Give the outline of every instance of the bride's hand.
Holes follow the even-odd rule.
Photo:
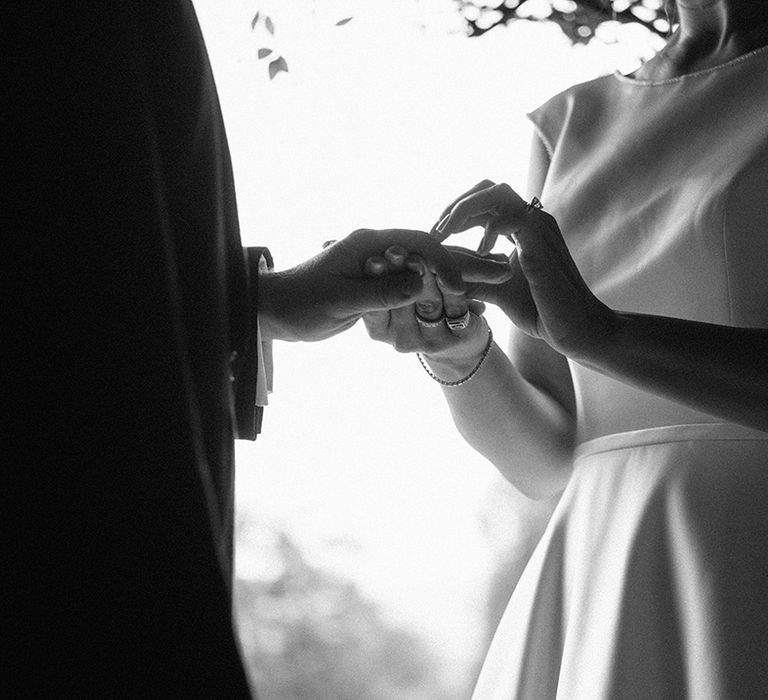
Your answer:
[[[441,242],[454,233],[482,225],[485,231],[478,252],[489,252],[500,234],[516,244],[510,262],[513,272],[512,278],[501,285],[468,285],[467,294],[499,305],[516,325],[529,335],[540,338],[565,355],[577,359],[614,327],[616,314],[594,296],[580,274],[563,238],[556,220],[539,206],[527,204],[507,183],[495,184],[487,179],[459,197],[448,207],[432,232]]]
[[[408,268],[419,271],[423,278],[423,290],[416,302],[409,306],[392,310],[372,312],[362,317],[371,338],[392,345],[398,352],[407,353],[421,352],[439,377],[446,381],[455,381],[465,377],[477,364],[488,342],[488,327],[482,315],[485,307],[482,302],[465,298],[463,294],[454,294],[440,287],[439,280],[429,270],[421,258],[409,254],[397,245],[385,251],[385,256],[370,258],[366,264],[366,271],[373,276],[380,276]],[[450,319],[466,319],[466,327],[450,329],[445,320]]]

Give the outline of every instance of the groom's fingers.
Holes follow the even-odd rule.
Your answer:
[[[503,281],[508,275],[506,262],[494,256],[479,257],[472,261],[468,269],[461,269],[448,250],[434,238],[421,231],[398,229],[382,230],[378,231],[361,229],[338,241],[328,249],[334,261],[331,266],[339,271],[345,278],[356,277],[364,269],[365,261],[373,257],[384,257],[388,250],[392,261],[388,260],[389,264],[398,262],[399,257],[397,253],[403,251],[420,256],[425,262],[428,269],[439,278],[442,288],[454,293],[462,293],[464,289],[463,273],[476,281]],[[392,259],[393,248],[396,254]]]
[[[461,275],[447,251],[433,238],[422,231],[399,229],[378,230],[360,229],[338,242],[340,246],[336,250],[344,268],[348,269],[355,260],[360,260],[359,266],[363,260],[373,255],[378,255],[393,246],[400,246],[408,252],[420,255],[426,262],[429,269],[440,276],[445,286],[456,292],[462,292],[464,287]]]

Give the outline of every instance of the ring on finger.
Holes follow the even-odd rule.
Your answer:
[[[534,210],[538,210],[543,209],[543,205],[538,197],[534,196],[529,203],[526,204],[525,209],[526,213],[529,213]]]
[[[416,320],[419,325],[426,328],[434,328],[442,325],[447,317],[443,315],[436,319],[429,319],[422,317],[416,308],[415,313]]]
[[[456,317],[451,317],[445,316],[444,321],[450,330],[462,330],[468,328],[470,321],[470,312],[468,308],[467,310],[463,315]]]

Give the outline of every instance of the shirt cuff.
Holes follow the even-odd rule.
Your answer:
[[[259,321],[257,316],[256,327],[257,341],[258,365],[256,396],[255,405],[263,407],[268,405],[268,395],[273,391],[273,343],[271,339],[265,341],[262,336]],[[262,256],[259,261],[258,273],[268,271],[269,267],[266,258]]]
[[[242,326],[245,330],[243,341],[236,347],[233,377],[234,377],[234,393],[235,433],[239,439],[255,440],[261,429],[264,407],[272,387],[272,352],[271,341],[264,341],[260,331],[258,319],[258,279],[259,271],[272,269],[273,264],[271,255],[268,249],[260,247],[249,247],[244,249],[246,268],[247,303],[243,309]]]

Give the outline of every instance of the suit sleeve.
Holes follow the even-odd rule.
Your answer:
[[[6,539],[5,573],[12,582],[4,603],[4,634],[13,647],[0,681],[5,697],[251,698],[232,619],[233,426],[230,358],[250,305],[228,152],[210,68],[191,4],[185,1],[84,3],[22,4],[2,25],[15,75],[6,99],[11,116],[14,174],[10,232],[3,245],[4,299],[2,395],[7,406],[0,436],[6,458],[4,496],[15,505],[4,510]]]

